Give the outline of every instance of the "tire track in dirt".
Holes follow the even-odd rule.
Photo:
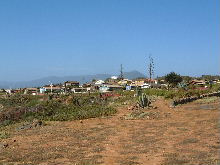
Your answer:
[[[127,113],[127,112],[126,108],[120,108],[119,107],[118,112],[114,117],[113,116],[110,123],[105,123],[109,126],[115,129],[116,134],[109,137],[104,145],[106,151],[102,152],[103,157],[102,161],[106,163],[103,164],[115,165],[113,164],[118,164],[119,161],[123,159],[123,155],[120,154],[120,152],[122,152],[123,145],[122,147],[121,141],[126,141],[130,140],[127,137],[127,136],[129,132],[130,131],[123,126],[124,122],[124,121],[120,119],[123,115]]]
[[[152,148],[152,144],[148,144],[150,140],[151,136],[154,138],[158,132],[153,133],[144,132],[145,129],[146,131],[146,126],[152,125],[155,121],[141,120],[123,120],[120,118],[132,111],[127,110],[127,108],[123,107],[118,110],[118,114],[112,118],[111,123],[108,124],[116,130],[116,134],[112,136],[111,135],[105,145],[105,151],[101,153],[103,157],[102,161],[106,163],[103,164],[152,164],[152,165],[156,164],[160,164],[161,161],[163,161],[163,152],[161,151],[153,153],[148,153],[148,145]],[[143,137],[140,141],[138,144],[138,139],[139,137]],[[146,141],[147,139],[147,144],[145,145],[143,141],[141,140]],[[155,143],[155,148],[160,144]],[[156,101],[155,105],[158,104]],[[159,103],[160,105],[160,100]]]

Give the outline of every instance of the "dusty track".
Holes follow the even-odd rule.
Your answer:
[[[159,108],[152,110],[160,113],[160,118],[154,119],[125,120],[121,118],[132,111],[124,107],[120,107],[117,114],[111,117],[94,119],[83,120],[82,122],[78,121],[64,122],[51,122],[47,125],[40,128],[36,128],[27,130],[15,131],[12,133],[10,138],[1,140],[8,144],[8,147],[0,149],[0,162],[4,163],[37,164],[104,164],[108,165],[121,164],[148,164],[152,165],[167,164],[217,164],[219,160],[219,102],[210,104],[214,108],[210,109],[200,109],[203,104],[191,103],[172,109],[168,105],[163,99],[159,99],[153,104]]]

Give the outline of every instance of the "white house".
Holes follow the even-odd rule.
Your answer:
[[[113,76],[110,78],[116,80],[118,77],[117,76]]]
[[[101,85],[105,83],[103,80],[97,80],[95,83],[95,85]]]

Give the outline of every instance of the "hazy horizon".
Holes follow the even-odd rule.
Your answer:
[[[85,76],[91,76],[100,75],[104,75],[119,76],[120,73],[110,74],[112,73],[97,73],[95,74],[84,74],[78,75],[80,74],[76,75],[77,74],[73,75],[75,74],[69,75],[50,75],[42,77],[37,77],[33,79],[25,79],[17,80],[19,79],[13,80],[0,80],[0,82],[23,82],[28,81],[26,82],[33,81],[46,78],[53,77],[61,78],[64,77],[70,77]],[[199,75],[180,75],[183,76],[198,77],[202,77],[202,75],[208,75],[215,76],[219,76],[219,74],[203,74]],[[137,70],[132,70],[130,71],[124,71],[127,73],[131,72],[136,71],[144,75],[144,77],[148,78],[150,77],[146,74]],[[162,77],[167,75],[165,74],[163,75],[157,76],[153,76],[153,78]],[[173,72],[175,71],[171,71],[168,73]],[[178,74],[180,73],[175,72]]]
[[[210,74],[213,75],[219,75],[219,63],[220,59],[219,38],[219,0],[214,0],[210,1],[204,0],[186,0],[182,1],[172,0],[113,0],[109,1],[95,0],[67,0],[63,1],[59,0],[41,0],[35,1],[21,0],[13,0],[9,1],[3,0],[0,3],[0,43],[1,47],[0,52],[1,61],[0,70],[0,81],[28,81],[50,76],[55,76],[59,77],[66,76],[88,75],[101,74],[110,74],[114,75],[119,74],[120,64],[123,64],[124,72],[136,70],[146,75],[147,71],[148,57],[150,53],[154,60],[155,66],[155,76],[162,76],[172,71],[181,75],[198,76]]]

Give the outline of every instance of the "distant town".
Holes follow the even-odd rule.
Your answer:
[[[94,79],[89,82],[82,84],[80,84],[80,82],[72,80],[67,81],[63,83],[55,84],[51,82],[40,87],[32,87],[12,89],[0,89],[0,93],[3,94],[13,95],[14,94],[39,95],[52,94],[60,94],[81,93],[89,93],[98,92],[102,93],[115,91],[122,90],[128,90],[126,91],[132,90],[130,91],[135,90],[138,88],[146,89],[147,88],[168,89],[170,85],[165,79],[165,77],[155,78],[157,79],[149,78],[137,78],[132,80],[124,78],[122,77],[124,76],[113,76],[104,80],[96,80]],[[199,78],[195,78],[187,76],[182,76],[182,81],[178,83],[175,87],[181,87],[186,89],[189,87],[193,87],[196,89],[203,90],[207,89],[210,85],[215,84],[220,84],[220,81],[219,76],[215,76],[205,75]]]

